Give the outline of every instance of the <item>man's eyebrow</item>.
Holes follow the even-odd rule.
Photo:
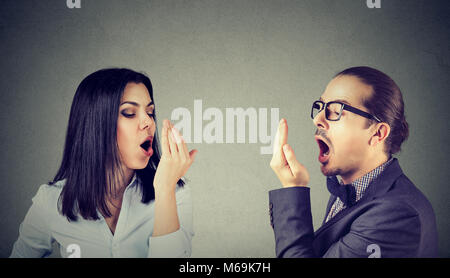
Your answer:
[[[139,107],[140,106],[137,102],[129,101],[125,101],[123,102],[119,105],[127,104],[131,104],[131,105]],[[155,104],[154,103],[153,101],[152,101],[146,106],[148,107]]]
[[[351,105],[349,102],[343,99],[336,99],[328,102],[339,102],[349,105]],[[325,102],[321,96],[319,99],[319,100],[323,102]]]
[[[343,99],[337,99],[332,101],[338,102],[345,103],[343,104],[351,105],[349,102]]]

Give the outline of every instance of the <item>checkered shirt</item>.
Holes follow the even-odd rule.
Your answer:
[[[376,168],[363,176],[363,177],[359,178],[350,184],[355,188],[356,194],[356,199],[355,203],[359,201],[362,197],[365,191],[368,187],[371,182],[381,174],[388,165],[393,161],[393,157],[386,162]],[[325,222],[327,222],[335,216],[339,212],[346,208],[345,204],[342,201],[338,196],[333,204],[327,217]],[[342,180],[339,180],[340,184],[343,184]]]

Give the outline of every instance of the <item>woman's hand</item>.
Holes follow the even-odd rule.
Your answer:
[[[194,160],[197,150],[188,151],[185,141],[177,129],[175,129],[169,120],[163,120],[163,127],[161,139],[162,151],[162,155],[158,166],[156,172],[154,180],[155,197],[162,193],[169,193],[170,194],[175,192],[176,185],[180,178],[184,176]]]

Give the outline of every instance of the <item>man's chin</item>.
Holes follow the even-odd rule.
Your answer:
[[[323,175],[328,176],[334,176],[339,175],[340,171],[339,169],[331,167],[328,162],[321,164],[320,168]]]

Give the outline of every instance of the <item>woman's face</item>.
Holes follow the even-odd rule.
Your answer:
[[[152,143],[156,128],[155,122],[153,117],[154,109],[154,105],[148,90],[144,84],[128,83],[124,91],[120,104],[117,125],[117,141],[121,160],[123,168],[126,174],[130,174],[137,169],[142,169],[146,167],[150,158],[153,154]]]

